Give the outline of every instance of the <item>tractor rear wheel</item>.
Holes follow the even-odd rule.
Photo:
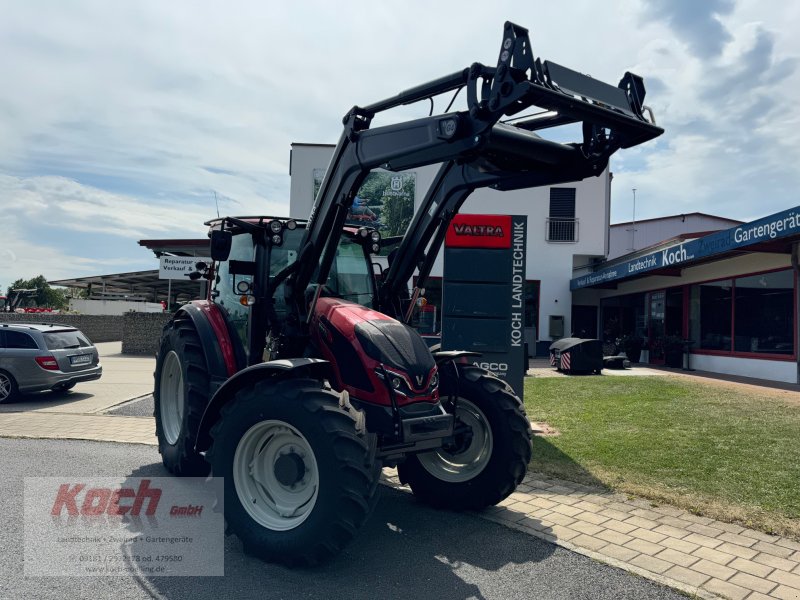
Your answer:
[[[505,383],[484,370],[477,367],[458,365],[458,378],[446,367],[442,373],[441,393],[443,400],[451,394],[457,398],[455,411],[457,429],[453,440],[443,448],[411,456],[398,466],[400,481],[409,484],[415,496],[432,506],[459,510],[470,509],[477,510],[496,504],[509,496],[524,477],[531,454],[531,429],[522,404]]]
[[[154,413],[159,450],[164,465],[171,473],[182,476],[205,476],[210,469],[204,458],[194,450],[194,443],[201,419],[209,399],[209,377],[199,336],[191,319],[179,317],[171,321],[164,328],[155,371],[154,402]]]
[[[281,381],[263,380],[240,390],[223,409],[219,420],[211,430],[213,441],[207,456],[212,468],[212,477],[224,477],[224,511],[229,533],[235,533],[242,541],[245,551],[264,560],[289,565],[313,565],[332,557],[354,537],[373,507],[380,469],[363,431],[357,431],[355,418],[338,404],[338,395],[323,388],[321,382],[311,379],[290,379]]]

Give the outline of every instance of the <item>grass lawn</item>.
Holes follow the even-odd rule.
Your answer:
[[[559,430],[561,436],[535,439],[531,469],[568,480],[607,486],[616,490],[672,504],[703,515],[800,539],[800,394],[734,386],[674,377],[577,376],[528,378],[525,383],[525,405],[532,421],[544,421]]]

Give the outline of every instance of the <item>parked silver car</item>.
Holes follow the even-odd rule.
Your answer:
[[[98,351],[87,337],[73,327],[55,324],[23,324],[1,323],[0,328],[0,403],[13,399],[21,393],[49,390],[69,390],[78,383],[98,379],[102,374]]]

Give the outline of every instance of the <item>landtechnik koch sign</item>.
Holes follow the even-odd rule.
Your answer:
[[[679,266],[687,262],[704,258],[763,242],[769,242],[800,234],[800,207],[796,207],[744,224],[708,235],[694,240],[688,241],[625,261],[620,262],[574,279],[570,283],[570,288],[574,290],[598,284],[622,279],[666,267]]]
[[[108,478],[51,477],[47,478],[24,478],[24,572],[26,576],[224,576],[224,521],[221,502],[217,505],[216,498],[222,487],[221,478]]]

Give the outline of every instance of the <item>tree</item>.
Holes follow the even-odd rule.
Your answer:
[[[56,309],[62,309],[67,307],[69,298],[67,290],[63,289],[55,289],[51,287],[43,275],[38,276],[28,280],[20,279],[14,281],[8,289],[7,296],[12,299],[14,295],[13,289],[36,289],[36,293],[27,298],[23,299],[19,306],[22,307],[31,306],[44,307]]]

